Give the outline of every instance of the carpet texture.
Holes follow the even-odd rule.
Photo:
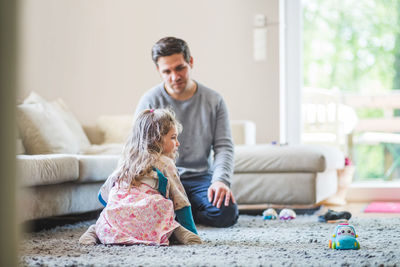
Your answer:
[[[20,265],[25,266],[380,266],[400,266],[400,218],[381,218],[377,219],[353,218],[349,221],[356,229],[361,250],[350,250],[342,251],[328,249],[328,242],[336,224],[319,223],[316,215],[299,215],[294,221],[263,221],[261,216],[240,215],[238,222],[235,226],[223,229],[198,226],[198,231],[205,244],[191,246],[175,245],[167,247],[135,245],[131,246],[107,246],[103,245],[89,246],[82,246],[77,243],[80,236],[93,221],[84,222],[62,226],[40,232],[24,234],[20,247]]]

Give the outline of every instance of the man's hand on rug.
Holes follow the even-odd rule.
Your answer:
[[[216,208],[220,208],[223,202],[225,206],[229,206],[230,201],[231,199],[233,203],[236,203],[235,199],[232,192],[229,187],[222,182],[218,181],[212,183],[208,190],[208,198],[209,202],[212,202],[212,205],[218,207]]]

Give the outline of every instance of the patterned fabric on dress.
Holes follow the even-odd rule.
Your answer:
[[[172,201],[163,197],[157,190],[152,188],[146,184],[142,184],[138,187],[131,187],[131,189],[116,185],[111,189],[107,205],[101,213],[96,225],[96,233],[102,244],[137,244],[160,245],[169,245],[169,237],[174,229],[179,227],[179,223],[175,221],[173,205]]]
[[[162,155],[160,159],[154,167],[161,171],[168,180],[166,191],[166,198],[159,193],[158,189],[158,176],[156,171],[152,172],[150,177],[144,177],[141,186],[129,188],[129,184],[123,183],[117,184],[109,178],[101,188],[99,194],[99,199],[103,200],[106,206],[101,213],[96,225],[96,232],[102,244],[138,244],[161,245],[169,245],[168,239],[174,229],[181,225],[174,218],[174,210],[179,210],[186,207],[190,207],[190,203],[187,197],[184,189],[180,181],[176,167],[172,159]]]
[[[162,155],[159,160],[154,167],[160,170],[168,179],[167,192],[166,197],[172,199],[174,204],[174,209],[177,210],[190,205],[189,201],[179,177],[178,172],[173,160],[166,156]],[[100,189],[98,196],[101,203],[106,206],[108,202],[109,194],[115,183],[114,177],[109,177]],[[147,177],[142,181],[155,189],[157,189],[158,183],[158,178],[157,174],[154,170],[151,174],[151,177]],[[155,179],[153,183],[149,182],[151,178]]]

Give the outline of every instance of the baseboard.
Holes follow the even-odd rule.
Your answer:
[[[262,210],[270,208],[279,209],[287,208],[296,209],[310,209],[317,208],[321,205],[317,204],[297,205],[276,204],[275,204],[239,204],[238,206],[239,210],[251,209],[255,210],[256,209]]]
[[[263,211],[269,208],[273,208],[274,209],[278,212],[283,209],[287,208],[288,209],[293,209],[298,214],[313,214],[320,210],[321,206],[321,205],[317,203],[318,204],[302,205],[297,205],[265,204],[242,204],[238,205],[238,207],[240,214],[244,214],[261,215]]]

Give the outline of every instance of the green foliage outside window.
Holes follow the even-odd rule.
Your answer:
[[[381,93],[400,88],[400,0],[337,0],[333,1],[319,0],[303,0],[303,62],[304,86],[309,87],[332,89],[337,88],[344,92],[350,92],[363,94],[368,93]],[[379,146],[356,146],[355,152],[358,177],[363,179],[384,177],[384,157],[383,148]],[[374,118],[383,116],[383,111],[361,109],[356,111],[360,118]],[[400,111],[395,111],[396,115],[400,115]]]
[[[356,152],[357,162],[358,160],[357,167],[357,173],[358,177],[364,179],[362,180],[378,179],[382,178],[384,173],[384,149],[382,146],[378,146],[358,145]]]

